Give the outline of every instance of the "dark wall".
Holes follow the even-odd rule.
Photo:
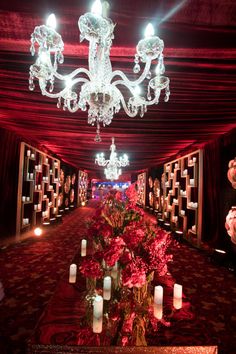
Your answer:
[[[7,130],[0,128],[0,142],[1,140],[0,149],[0,189],[1,193],[0,200],[0,238],[8,237],[15,235],[16,229],[16,215],[17,199],[18,179],[19,163],[20,145],[21,139],[13,133]]]
[[[232,245],[230,238],[227,234],[225,227],[225,219],[231,206],[236,205],[236,190],[232,188],[232,186],[227,177],[228,167],[228,162],[236,157],[236,129],[233,129],[232,131],[216,140],[211,142],[204,147],[204,166],[203,170],[204,174],[203,199],[203,240],[209,242],[212,246],[224,248],[230,248]]]
[[[59,196],[61,200],[61,203],[60,208],[75,207],[77,206],[78,188],[78,173],[77,169],[69,165],[62,162],[61,161],[60,182],[61,186],[60,184]]]

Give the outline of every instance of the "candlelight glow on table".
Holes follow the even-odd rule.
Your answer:
[[[143,116],[149,105],[158,104],[161,91],[165,91],[165,99],[167,103],[170,94],[169,87],[169,78],[163,75],[165,71],[163,55],[164,43],[159,37],[154,35],[154,27],[149,23],[146,28],[145,37],[138,42],[134,62],[134,73],[138,74],[140,70],[140,62],[145,64],[143,71],[137,79],[132,81],[120,70],[113,71],[110,59],[110,51],[114,36],[113,31],[115,26],[112,21],[103,14],[103,7],[100,0],[96,0],[90,12],[79,17],[78,25],[81,33],[80,38],[81,43],[84,39],[89,40],[89,48],[88,69],[80,67],[65,76],[58,73],[58,64],[62,64],[64,60],[63,54],[64,44],[60,34],[56,32],[56,18],[54,14],[50,14],[46,25],[36,26],[31,36],[31,55],[35,56],[35,44],[38,43],[38,56],[35,63],[30,67],[29,90],[35,90],[34,79],[38,79],[42,95],[58,99],[57,108],[63,106],[63,110],[68,110],[73,113],[80,109],[85,112],[88,108],[88,123],[97,126],[97,134],[94,141],[101,141],[100,132],[100,125],[109,125],[113,118],[113,114],[120,112],[121,106],[129,117]],[[63,90],[55,92],[54,88],[59,86],[56,82],[62,82]],[[157,64],[154,73],[150,65],[154,60]],[[140,84],[147,88],[147,92],[141,92]],[[122,93],[123,89],[129,92],[128,98]]]

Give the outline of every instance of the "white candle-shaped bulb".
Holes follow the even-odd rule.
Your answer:
[[[69,283],[74,283],[76,282],[77,266],[76,264],[72,264],[70,265],[69,274]]]
[[[86,239],[82,239],[81,244],[81,255],[82,257],[86,256],[87,241]]]
[[[52,28],[55,29],[56,27],[56,20],[55,13],[54,15],[53,13],[49,15],[47,19],[46,24],[47,26]]]
[[[135,86],[134,91],[134,95],[136,96],[140,96],[141,92],[141,90],[140,86],[136,85],[138,86]]]
[[[66,85],[67,88],[71,88],[73,84],[73,82],[71,78],[67,78],[65,81]]]
[[[159,285],[160,286],[155,286],[154,293],[154,303],[157,304],[162,305],[163,303],[163,287]]]
[[[105,278],[104,276],[103,287],[103,296],[104,300],[110,300],[111,296],[111,278],[110,276],[106,276]]]
[[[93,4],[91,10],[91,12],[97,15],[100,15],[101,17],[102,13],[102,5],[100,0],[96,0]]]
[[[150,23],[149,22],[147,26],[146,27],[145,32],[144,36],[145,34],[145,38],[146,38],[150,37],[154,35],[154,28],[152,24]]]
[[[103,300],[102,296],[98,295],[97,295],[94,300],[93,305],[93,332],[96,333],[101,333],[102,331],[103,313]]]

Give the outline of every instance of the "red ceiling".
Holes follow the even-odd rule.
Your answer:
[[[115,136],[118,153],[128,153],[131,162],[127,172],[159,165],[177,154],[203,146],[206,142],[227,132],[236,126],[236,0],[192,0],[186,1],[162,0],[110,1],[111,8],[110,16],[116,24],[115,33],[111,55],[113,69],[122,69],[132,78],[133,58],[138,40],[142,38],[142,33],[147,22],[151,21],[165,43],[165,56],[166,74],[171,80],[171,95],[168,103],[164,103],[162,98],[159,104],[149,108],[144,117],[128,118],[122,110],[115,116],[111,125],[102,129],[102,143],[94,143],[95,127],[88,126],[86,112],[79,111],[73,114],[57,109],[55,100],[42,97],[38,88],[33,92],[28,91],[28,75],[29,67],[34,61],[29,52],[31,34],[35,26],[42,24],[49,13],[54,12],[59,22],[58,29],[65,44],[65,62],[60,69],[64,72],[69,72],[77,66],[87,66],[87,43],[79,44],[79,32],[77,24],[79,16],[90,9],[91,1],[79,0],[64,1],[58,0],[24,1],[10,0],[0,6],[0,123],[2,127],[12,130],[34,144],[44,146],[65,161],[79,168],[87,169],[94,173],[102,169],[94,164],[94,158],[97,152],[103,151],[108,155],[111,137]]]

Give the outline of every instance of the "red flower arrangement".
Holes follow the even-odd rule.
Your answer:
[[[81,261],[80,270],[82,274],[86,277],[93,278],[101,278],[103,275],[103,271],[102,271],[100,263],[97,260],[90,256],[87,256],[86,259],[84,259]]]
[[[96,216],[89,225],[87,237],[95,243],[96,247],[96,251],[99,251],[99,258],[103,258],[108,267],[113,267],[117,261],[121,270],[121,284],[129,288],[135,287],[140,288],[145,284],[150,274],[155,271],[160,275],[165,275],[167,271],[167,264],[173,257],[166,253],[171,242],[170,234],[153,224],[146,222],[143,211],[136,207],[137,195],[134,184],[126,190],[126,198],[124,199],[119,192],[112,190],[102,205],[97,211]],[[86,276],[102,277],[103,272],[102,263],[98,258],[98,253],[94,253],[93,256],[87,257],[82,261],[80,268],[82,273]]]

